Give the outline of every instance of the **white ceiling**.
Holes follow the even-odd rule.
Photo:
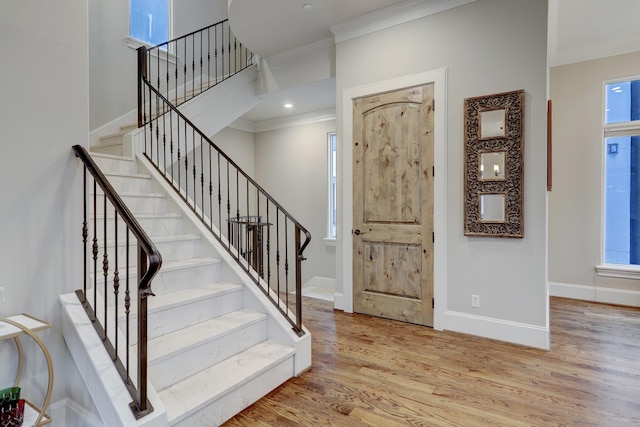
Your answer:
[[[549,62],[551,66],[557,66],[617,55],[640,51],[640,0],[549,0]]]
[[[400,2],[402,0],[231,0],[229,6],[229,20],[233,28],[233,32],[244,44],[264,58],[331,37],[330,26],[361,16],[369,12]],[[304,5],[309,5],[308,10]]]
[[[291,50],[333,37],[330,27],[367,15],[378,16],[382,8],[442,3],[446,0],[230,0],[229,17],[234,32],[245,45],[264,58]],[[551,66],[557,66],[631,52],[640,51],[640,0],[549,0],[549,62]],[[332,79],[304,86],[272,93],[265,95],[262,103],[242,118],[255,122],[335,107],[335,81]],[[295,104],[295,109],[288,111],[282,107],[286,101]],[[304,9],[305,4],[311,5],[311,9]]]

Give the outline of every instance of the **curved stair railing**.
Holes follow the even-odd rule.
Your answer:
[[[301,268],[305,250],[311,239],[310,233],[270,195],[211,140],[205,135],[178,109],[176,104],[182,102],[183,87],[191,87],[194,94],[201,92],[196,83],[190,83],[187,76],[180,81],[179,70],[196,71],[191,76],[192,80],[206,81],[205,86],[210,87],[212,82],[220,82],[219,73],[211,80],[201,77],[212,57],[209,51],[198,53],[203,40],[210,40],[212,33],[218,34],[218,28],[228,28],[228,22],[224,21],[164,45],[164,51],[156,47],[150,49],[138,48],[138,65],[139,127],[145,127],[144,155],[164,177],[167,182],[288,321],[299,336],[303,336],[301,291],[302,285]],[[253,56],[228,31],[226,38],[218,36],[222,43],[213,49],[213,58],[218,58],[218,64],[226,64],[223,80],[251,65]],[[187,54],[186,64],[169,66],[171,60],[166,60],[167,67],[157,65],[163,51],[167,56],[178,47]],[[171,85],[172,75],[176,82]]]
[[[147,397],[147,297],[154,295],[150,284],[162,265],[161,255],[153,243],[84,148],[76,144],[73,150],[84,166],[83,181],[83,227],[84,273],[83,288],[76,293],[94,327],[105,346],[133,400],[130,406],[137,419],[154,411]],[[138,346],[132,346],[135,337]]]

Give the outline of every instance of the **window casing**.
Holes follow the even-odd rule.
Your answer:
[[[328,134],[328,193],[328,216],[327,238],[334,239],[337,237],[337,210],[336,206],[337,202],[337,189],[336,185],[337,175],[337,139],[335,131]]]
[[[148,45],[153,46],[166,42],[170,39],[170,0],[130,0],[130,23],[129,36]]]
[[[604,149],[604,220],[603,259],[604,264],[614,264],[622,267],[627,266],[634,270],[640,265],[640,78],[621,81],[605,82],[604,89],[605,106],[603,123]]]

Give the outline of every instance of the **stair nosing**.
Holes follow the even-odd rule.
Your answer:
[[[120,177],[124,178],[141,179],[149,180],[151,179],[151,175],[147,174],[131,174],[123,172],[104,172],[103,174],[108,177]]]
[[[155,243],[186,242],[191,241],[197,241],[201,239],[201,236],[196,234],[173,234],[171,235],[160,235],[156,236],[152,235],[149,236],[151,240]],[[115,247],[115,239],[109,239],[105,242],[107,247]],[[118,243],[117,246],[120,247],[126,246],[126,242],[123,237],[123,239],[118,239]],[[134,239],[130,239],[129,246],[135,246],[138,242]]]
[[[96,157],[114,160],[125,161],[135,163],[136,159],[132,157],[122,156],[110,154],[101,153],[95,152],[91,152],[90,155],[92,157]]]

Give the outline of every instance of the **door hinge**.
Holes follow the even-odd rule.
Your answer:
[[[435,243],[435,234],[436,233],[432,232],[432,243]]]
[[[435,111],[435,99],[433,99],[432,102],[432,111]]]
[[[434,310],[435,306],[435,301],[433,297],[432,299],[432,307]]]
[[[432,166],[432,176],[435,177],[435,166]]]

